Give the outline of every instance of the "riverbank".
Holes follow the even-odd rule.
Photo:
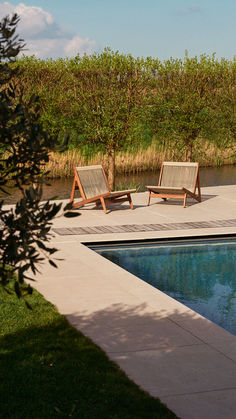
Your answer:
[[[137,173],[151,171],[156,171],[160,168],[162,161],[185,161],[185,154],[176,149],[163,148],[159,144],[159,146],[153,141],[149,147],[140,149],[136,151],[128,150],[124,152],[118,152],[116,155],[116,174],[124,174]],[[101,164],[107,169],[107,156],[101,153],[97,153],[89,156],[78,149],[74,149],[61,153],[50,153],[50,159],[44,170],[50,171],[50,178],[68,178],[73,176],[73,166],[79,166]],[[229,165],[236,164],[236,156],[231,149],[220,150],[215,146],[209,143],[203,142],[201,143],[193,151],[193,161],[198,161],[201,167],[218,167],[224,165]]]
[[[200,183],[201,187],[229,185],[236,185],[236,165],[224,165],[226,166],[214,167],[200,167]],[[142,192],[146,191],[145,185],[156,185],[159,177],[159,169],[155,169],[157,170],[134,173],[119,173],[116,177],[116,190],[136,188],[138,192]],[[69,199],[71,192],[73,180],[73,176],[63,178],[58,178],[50,179],[43,189],[43,199],[50,199],[53,197],[57,197],[57,199]],[[12,187],[8,187],[9,196],[0,191],[0,198],[4,200],[5,204],[15,204],[21,197],[21,192],[16,188]],[[76,196],[79,196],[79,191],[76,191]]]

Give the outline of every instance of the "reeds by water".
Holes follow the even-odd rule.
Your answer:
[[[160,168],[162,161],[185,161],[185,156],[176,150],[164,149],[160,147],[158,148],[154,142],[148,148],[139,150],[135,153],[130,151],[116,153],[116,173],[135,173],[147,171],[154,171]],[[73,150],[69,150],[63,153],[50,153],[50,160],[45,169],[50,171],[50,177],[55,178],[67,178],[73,176],[73,167],[78,166],[102,164],[106,170],[107,166],[107,156],[100,153],[88,158],[82,154],[79,150]],[[194,152],[193,160],[199,162],[201,166],[206,166],[215,167],[220,165],[236,163],[236,157],[233,155],[232,150],[227,149],[222,151],[218,150],[214,145],[204,143],[203,147],[198,147]]]

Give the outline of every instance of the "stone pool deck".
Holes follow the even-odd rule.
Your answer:
[[[184,209],[179,201],[170,200],[166,203],[158,199],[153,199],[150,206],[146,207],[147,193],[138,193],[133,195],[134,211],[130,210],[128,205],[112,206],[111,211],[105,215],[102,210],[91,205],[78,210],[82,216],[69,219],[62,216],[53,222],[54,234],[51,244],[59,249],[56,257],[64,259],[58,262],[58,270],[47,264],[43,265],[34,286],[65,315],[73,325],[99,345],[127,374],[134,381],[153,396],[157,397],[182,419],[197,419],[201,418],[214,419],[232,419],[236,417],[236,337],[232,335],[156,289],[102,257],[82,244],[86,242],[121,241],[136,239],[210,235],[230,233],[236,233],[236,185],[202,188],[203,201],[199,203],[189,200],[189,206]]]

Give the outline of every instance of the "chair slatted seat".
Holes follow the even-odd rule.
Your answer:
[[[74,167],[74,178],[71,195],[70,201],[73,205],[73,208],[80,207],[84,206],[85,204],[94,203],[98,206],[98,205],[102,205],[104,212],[107,213],[106,204],[119,203],[129,201],[131,209],[133,209],[133,205],[131,197],[131,193],[136,192],[136,189],[132,189],[112,192],[110,189],[103,167],[100,165],[92,165],[94,166]],[[75,189],[79,189],[80,193],[82,199],[74,204]]]
[[[183,199],[183,207],[186,207],[187,197],[189,196],[201,203],[201,196],[199,176],[199,163],[179,162],[163,162],[161,168],[159,179],[158,186],[152,186],[148,185],[145,187],[149,190],[148,204],[149,206],[151,197],[157,197],[166,200],[169,198],[178,199]]]

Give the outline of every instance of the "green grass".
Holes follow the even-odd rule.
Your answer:
[[[65,317],[59,314],[54,307],[35,291],[28,299],[34,310],[30,310],[26,307],[23,299],[18,300],[15,295],[8,295],[0,289],[0,418],[22,418],[27,419],[68,417],[73,418],[103,419],[158,418],[175,418],[176,416],[157,400],[140,389],[137,385],[130,381],[117,365],[110,361],[102,350],[96,346],[93,342],[69,325]]]

